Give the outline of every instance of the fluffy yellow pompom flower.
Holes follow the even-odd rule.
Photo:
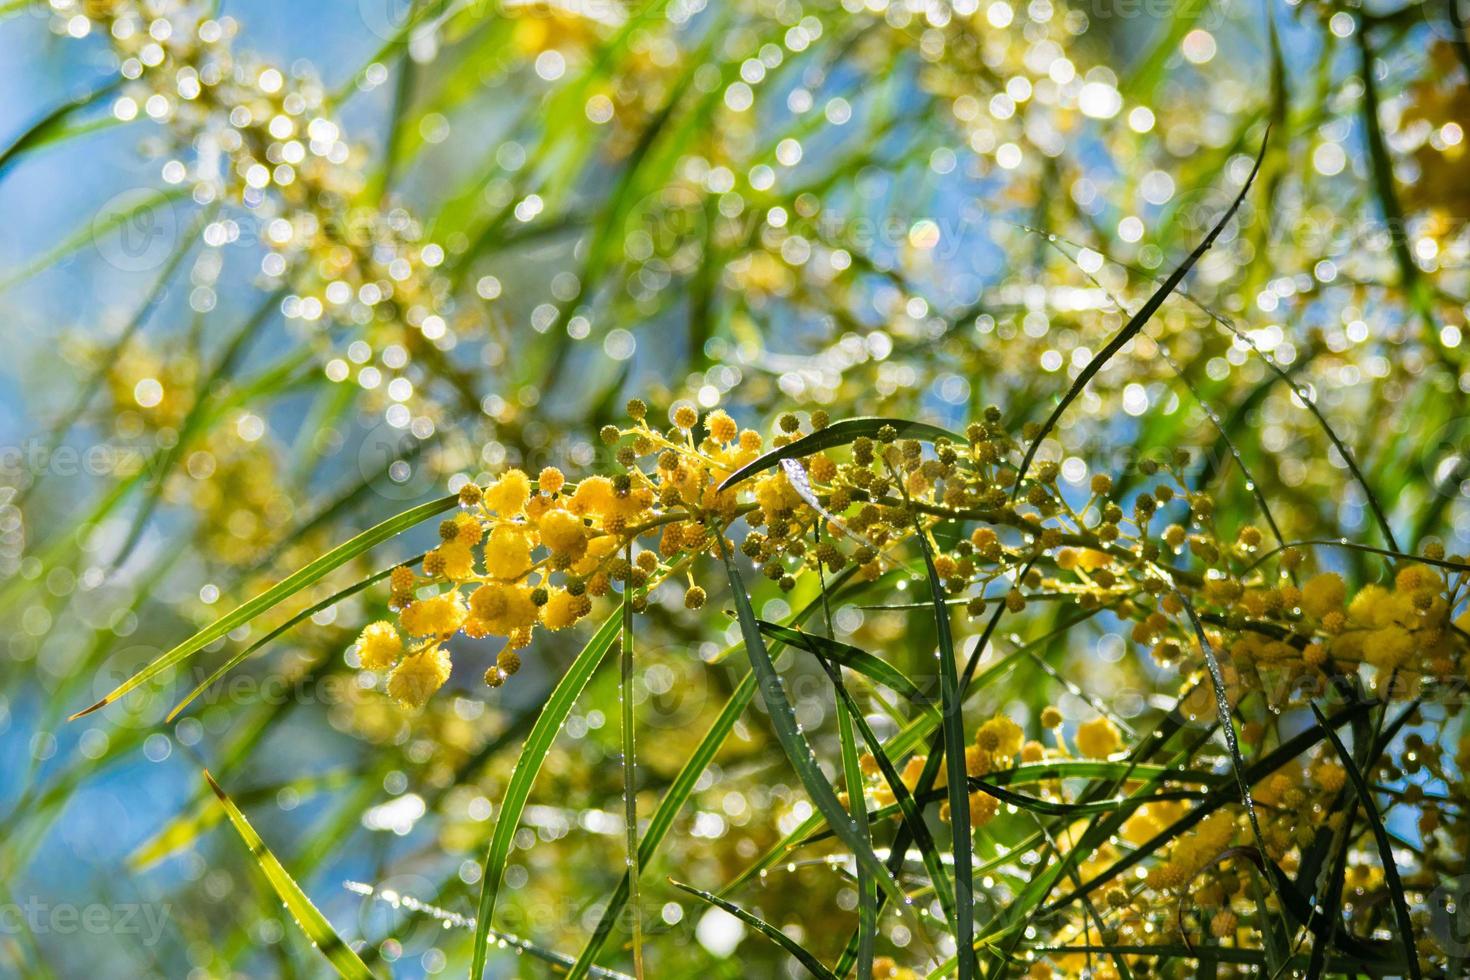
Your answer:
[[[738,427],[732,418],[722,410],[717,410],[707,415],[706,424],[711,437],[716,443],[725,444],[737,439]]]
[[[1412,656],[1416,648],[1414,635],[1404,628],[1397,626],[1388,626],[1374,630],[1363,639],[1363,652],[1365,660],[1381,670],[1393,670],[1404,666]]]
[[[563,589],[552,589],[547,602],[540,610],[541,622],[548,630],[559,630],[576,623],[582,608],[582,598],[574,596]]]
[[[449,593],[413,602],[402,611],[400,618],[403,627],[411,636],[444,636],[454,634],[465,621],[468,611],[458,593]]]
[[[488,574],[494,578],[510,580],[518,579],[531,568],[531,545],[525,533],[512,526],[500,526],[492,532],[484,547],[485,565]]]
[[[475,590],[470,596],[471,619],[468,625],[476,635],[491,635],[508,636],[517,631],[529,629],[536,622],[537,608],[531,598],[531,589],[523,586],[494,583],[483,586]]]
[[[443,685],[450,675],[452,666],[448,653],[441,647],[436,646],[408,657],[393,670],[388,679],[388,691],[391,696],[407,706],[420,707]]]
[[[527,475],[519,469],[512,469],[507,471],[492,485],[485,491],[484,498],[485,504],[498,514],[504,517],[515,515],[523,510],[530,494],[530,481]]]
[[[461,544],[471,547],[479,544],[484,536],[485,528],[481,521],[473,515],[462,513],[454,518],[457,531],[455,540]]]
[[[444,543],[437,550],[442,562],[444,576],[456,582],[462,582],[474,576],[474,556],[469,545],[460,539]]]
[[[995,797],[980,791],[974,791],[969,796],[969,806],[971,829],[977,829],[989,823],[997,814],[1000,801]]]
[[[1342,766],[1328,762],[1323,762],[1313,769],[1311,775],[1315,782],[1326,791],[1334,793],[1342,789],[1346,782],[1347,776],[1346,770]]]
[[[1409,565],[1400,570],[1395,577],[1395,586],[1398,591],[1408,593],[1439,591],[1441,585],[1440,577],[1430,568],[1422,565]]]
[[[573,494],[569,506],[575,514],[587,516],[600,516],[609,512],[613,505],[615,491],[611,479],[599,476],[593,476],[582,480]]]
[[[556,467],[548,466],[541,470],[537,480],[538,487],[541,492],[547,494],[557,494],[565,484],[565,475]]]
[[[402,652],[403,644],[400,635],[391,623],[384,621],[377,621],[364,628],[357,641],[359,655],[362,666],[369,670],[382,670],[394,666]]]
[[[1346,595],[1346,586],[1341,576],[1335,573],[1325,573],[1313,577],[1304,584],[1301,591],[1301,606],[1310,615],[1320,618],[1335,610],[1340,610]]]
[[[989,754],[996,762],[1009,762],[1021,749],[1025,737],[1019,725],[1004,715],[997,715],[981,725],[976,734],[975,742],[978,747]]]
[[[1086,757],[1096,759],[1103,759],[1120,749],[1121,741],[1118,731],[1110,720],[1105,717],[1099,717],[1078,726],[1075,739],[1078,750]]]
[[[1350,617],[1360,624],[1374,626],[1388,625],[1392,615],[1386,615],[1393,595],[1379,585],[1370,584],[1364,587],[1353,597],[1348,609]]]
[[[585,552],[587,540],[586,528],[581,519],[567,510],[558,508],[549,511],[539,519],[538,526],[542,542],[554,553],[567,555],[573,560],[580,559]]]

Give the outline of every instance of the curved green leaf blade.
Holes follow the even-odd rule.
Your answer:
[[[536,777],[567,715],[621,630],[621,613],[615,613],[608,617],[586,645],[551,693],[524,744],[503,797],[485,859],[482,889],[479,902],[470,976],[477,978],[483,976],[488,950],[488,932],[513,839]]]
[[[726,490],[737,485],[755,474],[779,465],[783,459],[795,459],[851,442],[862,436],[874,437],[883,426],[892,426],[901,438],[913,438],[933,441],[944,439],[963,444],[965,438],[936,425],[893,418],[873,417],[855,417],[834,422],[824,428],[762,455],[739,469],[721,483],[720,490]]]
[[[203,776],[222,804],[231,823],[244,841],[261,870],[294,919],[313,944],[329,962],[339,975],[350,980],[372,980],[373,975],[360,958],[339,936],[261,839],[242,813],[206,769]]]
[[[910,903],[887,868],[877,857],[856,823],[838,798],[818,765],[810,745],[797,722],[795,714],[763,640],[749,597],[721,533],[716,535],[730,584],[742,638],[778,740],[812,802],[838,836],[891,899],[903,906]]]
[[[808,951],[781,931],[757,916],[723,898],[675,880],[669,879],[673,886],[739,919],[783,949],[820,980],[838,980],[838,978]]]
[[[413,508],[377,525],[315,560],[274,586],[242,605],[155,660],[94,704],[70,716],[68,720],[74,720],[103,708],[164,671],[181,662],[211,643],[273,606],[319,581],[329,573],[379,544],[424,521],[455,506],[458,500],[457,495],[449,495]]]

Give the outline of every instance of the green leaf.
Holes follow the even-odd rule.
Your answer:
[[[723,898],[670,878],[670,884],[699,899],[734,916],[753,928],[795,958],[805,968],[821,980],[838,980],[837,976],[827,968],[800,944],[762,919]]]
[[[752,698],[755,690],[755,674],[747,673],[688,760],[676,776],[650,819],[639,846],[639,869],[648,865],[677,815],[692,793],[697,782],[719,750]],[[626,872],[606,906],[593,934],[568,973],[568,980],[577,980],[591,969],[593,961],[603,947],[630,895],[630,880]]]
[[[309,618],[351,596],[390,576],[396,564],[373,574],[339,591],[298,613],[230,658],[172,708],[164,722],[172,723],[185,708],[204,692],[255,653],[277,638]],[[425,555],[421,554],[400,564],[412,565],[421,562]]]
[[[1083,368],[1029,445],[1016,476],[1012,497],[1016,497],[1037,451],[1071,403],[1079,396],[1094,376],[1135,336],[1139,333],[1197,262],[1211,247],[1240,207],[1252,185],[1264,159],[1269,137],[1269,127],[1252,170],[1229,208],[1197,247],[1171,274],[1098,354]]]
[[[1232,716],[1232,709],[1226,693],[1226,682],[1212,644],[1207,637],[1202,623],[1191,601],[1181,592],[1176,589],[1174,593],[1182,604],[1191,622],[1210,676],[1220,726],[1225,739],[1241,797],[1255,841],[1263,854],[1268,853],[1260,827],[1255,805],[1246,774],[1246,765],[1241,754]],[[1264,905],[1261,909],[1263,917],[1266,913]]]
[[[952,925],[957,919],[949,878],[944,869],[938,848],[924,821],[918,803],[894,766],[891,759],[836,672],[836,668],[832,668],[834,684],[840,699],[839,706],[844,708],[858,728],[895,800],[895,804],[921,853],[924,864],[948,920]],[[865,809],[859,821],[863,826],[867,824],[869,817]]]
[[[851,645],[822,636],[761,620],[757,622],[762,633],[789,646],[806,651],[822,660],[848,667],[875,682],[891,689],[899,695],[932,711],[929,696],[920,690],[904,673],[885,661]]]
[[[845,785],[849,800],[849,810],[870,847],[872,839],[864,795],[862,774],[853,732],[854,720],[862,721],[861,713],[854,710],[850,696],[841,682],[840,668],[833,668],[838,692],[843,696],[837,705],[837,719]],[[859,938],[856,963],[859,977],[871,976],[876,941],[878,913],[876,883],[862,866],[857,867],[857,880],[859,899]],[[868,744],[882,749],[874,736]],[[845,974],[845,965],[838,971]]]
[[[790,703],[767,650],[742,580],[720,533],[716,537],[730,583],[742,638],[778,740],[812,802],[834,831],[890,898],[904,906],[909,904],[897,883],[864,839],[860,828],[844,808],[818,765],[809,743],[801,731]]]
[[[340,976],[354,980],[370,980],[374,976],[357,954],[339,936],[261,839],[244,816],[206,769],[203,775],[223,806],[229,819],[274,890],[302,930]]]
[[[615,613],[606,620],[588,642],[550,694],[522,748],[501,802],[484,863],[482,889],[479,901],[470,977],[483,977],[488,950],[488,932],[515,833],[535,780],[546,757],[568,714],[621,630],[621,614]]]
[[[422,522],[456,506],[458,495],[449,495],[413,508],[375,526],[313,561],[299,571],[245,603],[158,658],[91,706],[72,715],[68,720],[74,720],[103,708],[159,674],[181,662],[237,627],[322,579],[328,574],[385,541]]]
[[[961,444],[967,442],[964,438],[938,426],[899,419],[878,417],[855,417],[834,422],[824,428],[762,455],[731,474],[720,486],[721,491],[729,489],[758,473],[776,466],[784,459],[795,459],[810,455],[832,447],[848,444],[863,436],[874,437],[883,426],[892,426],[901,438],[925,439],[931,441],[946,439]]]
[[[1327,722],[1315,702],[1309,702],[1312,712],[1325,731],[1339,757],[1358,796],[1374,836],[1405,954],[1405,965],[1411,980],[1418,980],[1422,976],[1413,927],[1403,885],[1392,850],[1392,845],[1384,826],[1371,792],[1360,770],[1338,734]]]
[[[963,702],[948,607],[943,602],[943,587],[933,560],[932,547],[916,511],[913,523],[926,569],[934,613],[940,659],[941,725],[947,774],[954,865],[956,930],[959,976],[963,980],[974,976],[976,969],[974,942],[973,860],[965,752],[967,748],[962,707]]]
[[[634,635],[632,597],[632,588],[625,585],[621,607],[621,653],[620,674],[621,736],[627,876],[633,915],[633,956],[636,976],[643,977],[643,933],[641,917],[639,880],[640,870],[636,789],[636,749],[634,703],[633,640]],[[632,561],[632,548],[630,544],[627,550],[628,560]]]
[[[137,871],[144,870],[193,844],[225,816],[221,808],[211,805],[206,794],[191,809],[172,818],[167,824],[132,851],[127,858],[128,868]],[[241,802],[270,804],[275,802],[283,790],[290,791],[305,799],[322,792],[351,786],[356,773],[348,770],[337,771],[269,784],[236,795]]]
[[[1434,558],[1423,555],[1413,555],[1394,549],[1385,549],[1340,539],[1303,539],[1289,542],[1258,557],[1248,568],[1253,569],[1263,561],[1287,548],[1316,546],[1321,547],[1333,547],[1391,558],[1399,561],[1419,563],[1459,572],[1470,572],[1470,564],[1455,561],[1445,558]]]
[[[105,119],[80,125],[69,122],[73,115],[101,101],[122,87],[124,79],[120,76],[58,107],[36,121],[0,153],[0,175],[21,156],[28,152],[92,129],[122,122],[109,114]],[[7,7],[0,6],[0,16],[7,12]],[[27,6],[27,2],[14,4],[16,8]]]
[[[190,189],[175,187],[156,191],[132,206],[107,215],[100,220],[95,217],[48,251],[40,255],[29,264],[21,267],[0,280],[0,293],[46,269],[53,264],[95,242],[100,242],[143,215],[172,205],[177,202],[189,200]]]

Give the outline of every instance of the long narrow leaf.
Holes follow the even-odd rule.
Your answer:
[[[350,980],[370,980],[374,976],[354,950],[344,942],[258,835],[242,813],[206,769],[203,775],[223,806],[230,821],[247,846],[252,856],[288,911],[312,943],[328,961],[339,975]]]
[[[755,692],[755,674],[747,673],[688,760],[674,779],[651,818],[639,844],[639,868],[646,867],[702,775],[747,707]],[[592,962],[603,947],[630,895],[629,875],[625,873],[621,882],[608,902],[591,937],[568,974],[568,980],[577,980],[592,968]]]
[[[476,978],[483,976],[488,950],[488,932],[515,833],[534,782],[553,743],[574,704],[620,632],[622,615],[615,613],[606,620],[589,641],[550,694],[522,748],[501,802],[486,856],[479,902],[470,976]]]
[[[68,720],[73,720],[96,711],[116,701],[147,681],[184,660],[237,627],[248,622],[261,613],[319,581],[332,571],[400,533],[457,505],[458,495],[449,495],[413,508],[375,526],[313,561],[294,574],[245,603],[158,658],[92,705],[72,715]]]
[[[796,772],[813,804],[853,854],[858,863],[864,865],[890,898],[903,905],[909,904],[897,883],[863,837],[859,827],[842,805],[817,763],[811,747],[796,720],[795,713],[768,653],[742,580],[721,534],[716,536],[731,587],[741,634],[779,743]]]
[[[1226,212],[1190,255],[1175,270],[1103,349],[1083,368],[1029,445],[1017,474],[1012,494],[1013,498],[1019,494],[1022,483],[1041,444],[1073,401],[1079,396],[1094,376],[1135,336],[1139,333],[1202,256],[1209,250],[1240,207],[1252,185],[1264,159],[1269,137],[1269,128],[1249,176]]]
[[[888,687],[907,700],[927,706],[929,698],[908,676],[885,661],[851,645],[822,636],[798,630],[761,620],[758,624],[763,634],[795,648],[803,650],[821,659],[845,666],[877,683]]]
[[[892,426],[901,437],[935,440],[944,439],[963,444],[964,438],[940,427],[926,423],[879,417],[855,417],[834,422],[824,428],[762,455],[739,469],[722,482],[720,490],[726,490],[737,485],[755,474],[779,465],[783,459],[794,459],[813,454],[832,447],[848,444],[863,436],[873,437],[885,426]]]
[[[1391,844],[1371,792],[1360,770],[1338,734],[1327,722],[1315,702],[1309,702],[1314,715],[1326,733],[1340,759],[1357,794],[1375,839],[1405,955],[1405,965],[1411,980],[1418,980],[1422,976],[1412,921]]]
[[[757,916],[718,896],[675,880],[669,879],[673,886],[737,918],[757,931],[792,956],[805,968],[821,980],[837,980],[836,976],[800,944]]]

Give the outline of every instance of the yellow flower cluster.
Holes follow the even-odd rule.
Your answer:
[[[389,670],[388,691],[405,704],[420,706],[449,676],[450,661],[442,645],[455,635],[504,638],[507,644],[483,677],[494,688],[520,668],[520,655],[537,627],[555,631],[571,627],[591,612],[593,598],[607,595],[617,582],[639,610],[646,601],[646,590],[686,567],[692,555],[715,548],[713,535],[737,517],[736,494],[716,490],[720,482],[759,454],[763,440],[754,430],[739,431],[727,414],[715,411],[704,420],[707,434],[697,441],[692,434],[699,417],[690,409],[675,412],[675,427],[665,434],[648,427],[641,402],[629,406],[637,422],[630,430],[604,433],[609,442],[629,436],[633,442],[622,455],[627,471],[614,477],[593,474],[572,485],[556,467],[544,468],[535,478],[511,468],[486,487],[468,483],[460,492],[461,511],[440,526],[441,544],[424,556],[420,576],[405,566],[395,569],[391,583],[398,624],[374,623],[358,638],[359,661],[367,669]],[[691,580],[683,598],[687,608],[699,609],[706,593]],[[635,456],[657,457],[649,473],[634,465]]]
[[[1184,835],[1170,848],[1168,856],[1148,873],[1147,883],[1150,888],[1165,890],[1187,889],[1190,883],[1206,865],[1213,861],[1234,842],[1238,830],[1235,814],[1226,810],[1219,810],[1206,817],[1196,829]]]

